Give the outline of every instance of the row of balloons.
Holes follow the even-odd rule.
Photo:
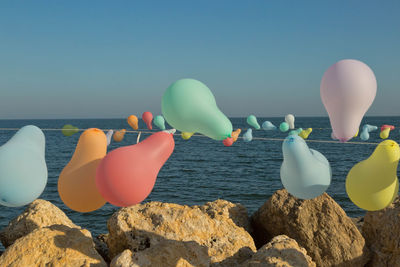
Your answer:
[[[70,161],[61,172],[58,181],[58,192],[63,202],[72,209],[81,212],[88,212],[98,209],[107,202],[122,207],[133,205],[141,202],[149,195],[154,185],[159,171],[172,153],[175,145],[173,135],[176,129],[184,133],[200,133],[216,140],[222,140],[225,145],[232,145],[241,130],[233,131],[231,122],[218,108],[214,97],[210,90],[201,82],[193,79],[181,79],[172,84],[163,95],[161,104],[163,117],[175,129],[156,132],[140,143],[115,149],[107,153],[107,135],[102,131],[95,128],[87,129],[81,134],[74,153]],[[321,82],[321,97],[329,116],[332,129],[332,136],[345,143],[357,134],[362,118],[372,103],[376,93],[376,81],[373,73],[368,66],[358,60],[342,60],[330,67],[325,73]],[[8,206],[20,206],[31,202],[41,194],[47,182],[47,169],[44,157],[45,138],[42,131],[35,126],[24,126],[9,141],[0,148],[0,204]],[[351,200],[359,207],[368,210],[379,210],[390,204],[398,192],[398,180],[396,174],[400,153],[399,145],[390,139],[380,143],[369,158],[353,166],[346,178],[346,190]],[[281,173],[282,184],[290,193],[299,198],[308,199],[321,195],[330,185],[332,174],[329,163],[325,156],[313,149],[309,149],[303,138],[294,134],[287,137],[282,144],[283,158]]]

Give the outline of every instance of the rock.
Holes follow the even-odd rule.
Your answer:
[[[62,224],[74,228],[80,228],[72,222],[60,209],[48,201],[40,199],[37,199],[27,206],[24,212],[10,222],[7,227],[3,229],[0,233],[0,239],[3,245],[7,247],[14,243],[15,240],[26,235],[36,229],[57,224]]]
[[[326,193],[314,199],[308,200],[301,200],[294,197],[284,189],[276,191],[271,197],[252,217],[252,223],[254,230],[254,237],[258,245],[264,244],[273,237],[282,234],[286,235],[296,240],[300,246],[304,247],[318,266],[363,266],[369,260],[369,254],[363,237],[357,228],[351,220],[336,202]]]
[[[12,267],[27,266],[77,266],[106,267],[107,265],[94,248],[94,244],[89,231],[83,229],[73,228],[63,225],[55,225],[36,229],[27,235],[18,239],[10,246],[6,250],[0,258],[0,266],[8,266]]]
[[[239,251],[248,249],[255,251],[256,249],[252,237],[246,230],[249,226],[249,222],[246,209],[239,204],[234,204],[224,200],[218,200],[201,206],[195,206],[191,207],[174,204],[155,202],[141,204],[121,209],[112,216],[108,221],[109,236],[107,242],[109,249],[111,258],[127,249],[137,252],[148,249],[166,240],[185,241],[194,241],[198,244],[208,248],[208,254],[212,263],[220,262],[228,258],[236,257],[236,261],[244,260],[237,258],[244,254]]]
[[[400,200],[398,196],[393,203],[384,209],[379,211],[367,212],[364,218],[363,232],[366,242],[372,253],[370,266],[400,266]]]
[[[354,218],[350,217],[350,218],[352,221],[356,226],[360,232],[361,234],[362,232],[362,228],[364,221],[364,217],[356,217]]]
[[[110,263],[111,259],[109,257],[109,252],[108,247],[106,241],[107,243],[108,234],[101,234],[95,238],[94,239],[95,247],[96,251],[100,254],[107,263]]]
[[[186,242],[170,240],[163,240],[163,241],[143,251],[133,252],[130,250],[125,250],[113,259],[110,265],[112,267],[146,267],[159,266],[168,267],[183,266],[187,267],[191,266],[196,267],[206,267],[210,266],[210,258],[208,255],[207,248],[198,244],[193,241]]]
[[[311,257],[307,255],[307,252],[304,248],[300,247],[296,241],[284,235],[280,235],[275,237],[268,243],[259,249],[250,260],[246,261],[242,266],[244,267],[269,266],[306,267],[314,267],[317,265],[312,261]]]

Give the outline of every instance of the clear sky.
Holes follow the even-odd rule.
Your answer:
[[[227,116],[283,116],[289,112],[299,116],[327,116],[320,98],[319,87],[322,76],[326,69],[340,59],[351,58],[361,60],[370,66],[375,73],[378,83],[377,96],[367,115],[400,115],[400,1],[212,1],[18,1],[0,1],[0,119],[27,118],[123,118],[130,114],[140,114],[147,110],[160,115],[162,94],[170,84],[180,78],[195,78],[206,84],[214,93],[219,107]]]

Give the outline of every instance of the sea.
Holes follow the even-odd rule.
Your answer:
[[[174,135],[175,147],[174,152],[159,172],[154,189],[145,201],[157,201],[190,205],[199,205],[218,199],[223,199],[244,205],[250,215],[266,202],[276,190],[283,188],[280,178],[280,168],[283,160],[281,140],[263,140],[255,139],[250,142],[245,142],[240,138],[230,147],[225,147],[221,141],[216,141],[204,136],[194,136],[187,140],[182,139],[180,135]],[[59,131],[44,131],[46,142],[46,152],[45,156],[48,169],[48,183],[40,198],[47,200],[64,211],[74,223],[89,230],[95,236],[107,232],[107,221],[119,208],[108,203],[99,210],[87,213],[75,212],[63,204],[57,190],[57,183],[60,172],[69,161],[74,152],[80,133],[67,137]],[[379,130],[370,134],[370,139],[364,144],[308,142],[309,147],[323,153],[330,163],[332,171],[332,182],[327,192],[346,212],[348,216],[355,217],[362,216],[366,213],[353,204],[346,194],[345,185],[346,175],[355,164],[369,157],[377,145],[368,143],[380,143]],[[69,123],[82,129],[95,127],[101,129],[123,129],[132,130],[124,119],[55,119],[53,120],[0,120],[0,128],[19,128],[26,125],[35,125],[42,129],[58,129]],[[308,139],[332,141],[329,117],[295,117],[295,128],[314,128]],[[4,228],[14,218],[24,211],[27,206],[15,208],[0,206],[0,229]],[[384,124],[398,125],[399,117],[364,117],[361,125],[366,124],[380,126]],[[282,139],[289,135],[278,130],[273,131],[257,130],[253,129],[253,138],[273,138]],[[138,133],[126,133],[123,142],[112,142],[107,151],[136,143]],[[244,118],[231,118],[234,129],[241,128],[243,133],[250,127]],[[0,130],[0,146],[14,135],[16,130]],[[268,120],[278,126],[285,118],[258,118],[259,125]],[[395,129],[390,134],[389,139],[398,140],[400,136],[399,130]],[[144,132],[148,131],[144,122],[140,120],[138,125]],[[151,133],[141,133],[141,140],[145,139]],[[364,142],[356,137],[350,141]]]

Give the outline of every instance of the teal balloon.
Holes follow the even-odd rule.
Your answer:
[[[245,132],[247,133],[244,133],[242,137],[244,142],[248,142],[252,141],[253,138],[252,133],[252,129],[249,129]]]
[[[268,131],[269,130],[275,130],[278,128],[269,121],[265,121],[262,125],[262,127],[263,129]]]
[[[365,124],[362,129],[361,134],[360,132],[360,137],[363,141],[367,141],[368,140],[370,136],[369,133],[378,129],[378,127],[376,126],[371,125],[367,124]]]
[[[13,207],[23,206],[30,203],[39,197],[45,188],[47,182],[48,176],[47,168],[45,160],[45,137],[42,131],[38,127],[31,125],[23,127],[6,143],[0,147],[0,204],[4,206]]]
[[[282,122],[279,127],[280,131],[283,132],[287,132],[289,129],[289,124],[286,122]]]
[[[304,130],[302,128],[298,128],[298,129],[290,131],[289,134],[290,135],[298,135]]]
[[[153,120],[153,122],[159,129],[164,130],[166,129],[165,125],[165,121],[163,116],[159,115],[157,115]]]
[[[217,106],[216,101],[212,93],[208,87],[199,81],[192,79],[182,79],[175,82],[167,88],[162,98],[162,113],[166,121],[174,128],[182,132],[187,132],[192,133],[196,132],[207,136],[215,140],[223,140],[231,136],[232,130],[233,130],[231,121],[221,112]]]
[[[330,165],[326,157],[316,150],[309,149],[304,139],[296,135],[291,135],[284,140],[282,145],[283,155],[283,161],[280,172],[281,180],[283,185],[288,192],[294,196],[301,199],[312,199],[324,193],[328,188],[331,182],[332,175]]]
[[[260,130],[260,125],[258,123],[256,116],[252,115],[251,115],[247,117],[247,123],[251,126],[258,130],[259,128]]]

